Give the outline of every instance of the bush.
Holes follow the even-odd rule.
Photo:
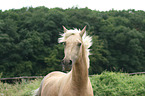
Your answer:
[[[97,75],[90,78],[91,80],[94,93],[94,96],[144,96],[145,94],[145,75],[137,75],[131,76],[127,74],[121,73],[107,72],[103,72],[101,75]]]

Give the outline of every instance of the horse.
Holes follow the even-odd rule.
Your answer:
[[[90,55],[89,50],[89,48],[92,44],[91,39],[92,41],[91,37],[86,35],[86,26],[81,30],[83,31],[77,29],[69,30],[67,29],[63,26],[64,33],[63,33],[61,38],[58,39],[59,43],[63,43],[64,45],[64,53],[65,55],[63,61],[64,64],[68,64],[72,63],[72,67],[70,72],[66,73],[60,72],[58,71],[52,72],[45,76],[41,82],[41,84],[39,88],[38,87],[37,92],[35,96],[94,96],[92,86],[90,80],[88,76],[89,61],[89,57],[88,56]]]

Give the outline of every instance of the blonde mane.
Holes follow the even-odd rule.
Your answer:
[[[89,63],[90,61],[88,56],[90,55],[90,50],[89,49],[92,44],[92,37],[86,35],[86,32],[85,32],[82,38],[82,42],[84,45],[86,53],[86,57],[85,55],[86,58],[88,69],[90,64]],[[68,31],[62,34],[59,35],[63,36],[59,38],[58,41],[59,43],[64,42],[65,42],[68,37],[75,34],[79,34],[81,32],[80,28],[79,30],[75,28],[74,30],[70,29],[72,30],[66,30]]]

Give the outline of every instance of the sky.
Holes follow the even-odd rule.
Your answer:
[[[141,10],[145,11],[145,0],[0,0],[0,10],[5,11],[5,10],[14,9],[19,9],[25,7],[35,7],[33,8],[40,6],[44,6],[49,8],[53,8],[57,7],[65,9],[68,8],[76,7],[77,6],[79,8],[83,8],[88,7],[89,9],[103,11],[108,11],[113,9],[116,10],[125,10],[123,9],[127,10],[130,9]]]

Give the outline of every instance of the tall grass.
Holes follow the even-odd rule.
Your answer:
[[[32,96],[32,91],[36,89],[40,86],[41,80],[42,79],[38,79],[36,80],[27,81],[23,80],[21,81],[23,82],[19,83],[12,84],[4,83],[0,82],[0,96]]]
[[[145,75],[137,75],[131,76],[127,74],[123,73],[105,72],[104,72],[100,75],[98,75],[90,77],[90,78],[92,85],[94,93],[94,96],[145,96]],[[36,80],[26,81],[24,80],[20,83],[13,84],[9,84],[0,82],[0,96],[32,96],[32,91],[38,88],[40,84],[41,80],[42,79],[38,79]]]
[[[100,75],[97,75],[90,78],[91,80],[94,92],[94,96],[145,96],[145,75],[139,75],[129,76],[128,74],[120,73],[108,72],[104,72]]]

